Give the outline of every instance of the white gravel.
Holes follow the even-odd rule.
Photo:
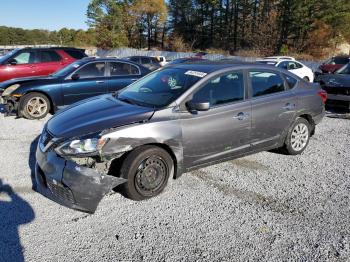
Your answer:
[[[110,194],[103,199],[94,215],[89,215],[65,208],[32,191],[31,174],[34,159],[35,139],[40,133],[45,121],[30,121],[13,117],[5,118],[0,113],[0,179],[2,183],[0,197],[0,261],[76,261],[248,261],[284,261],[288,260],[309,261],[350,261],[350,120],[345,119],[327,118],[320,124],[306,151],[300,156],[288,156],[265,152],[203,169],[184,175],[176,181],[160,196],[144,202],[133,202],[116,193]],[[14,193],[10,193],[10,186]]]

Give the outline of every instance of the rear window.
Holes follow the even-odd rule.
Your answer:
[[[345,57],[335,57],[333,61],[335,64],[345,64],[349,63],[349,58]]]
[[[75,59],[81,59],[85,57],[87,57],[87,56],[84,52],[77,50],[64,50],[68,55]]]

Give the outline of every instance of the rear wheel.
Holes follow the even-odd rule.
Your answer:
[[[303,79],[308,82],[310,82],[310,81],[309,77],[305,76]]]
[[[306,119],[302,118],[297,118],[295,122],[292,126],[288,133],[285,143],[284,149],[288,154],[293,155],[301,154],[306,148],[309,142],[311,131],[310,125],[308,121]]]
[[[44,95],[40,93],[29,93],[23,97],[21,102],[20,105],[20,114],[26,118],[29,119],[39,119],[43,118],[49,113],[50,109],[50,102],[48,98]]]
[[[173,161],[169,154],[164,149],[154,146],[145,146],[134,150],[125,158],[120,171],[120,176],[126,179],[128,181],[120,186],[120,190],[123,195],[134,200],[144,200],[155,196],[161,193],[167,185],[168,179],[173,177],[174,167]]]

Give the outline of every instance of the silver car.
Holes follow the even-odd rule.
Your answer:
[[[178,178],[182,174],[195,169],[266,150],[277,149],[284,153],[294,155],[302,153],[308,145],[310,137],[315,133],[315,127],[324,117],[324,105],[327,94],[316,84],[308,83],[285,70],[257,64],[234,64],[207,62],[174,65],[155,71],[115,94],[103,95],[79,102],[56,114],[46,125],[40,138],[37,154],[36,175],[38,191],[57,202],[72,208],[87,212],[94,212],[99,202],[106,193],[115,188],[131,199],[142,200],[158,195],[166,186],[168,179]]]

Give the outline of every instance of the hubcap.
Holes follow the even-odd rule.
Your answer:
[[[141,194],[145,196],[152,196],[158,189],[162,187],[167,178],[168,170],[167,166],[164,160],[158,156],[152,156],[142,161],[138,168],[135,178],[135,184],[137,191]]]
[[[291,139],[291,145],[294,151],[300,151],[304,149],[308,141],[309,137],[308,127],[305,124],[301,123],[297,125],[296,125],[293,130],[292,132]]]
[[[33,117],[39,117],[43,116],[46,112],[48,107],[47,103],[43,98],[39,97],[34,97],[28,101],[26,108],[29,115]]]

